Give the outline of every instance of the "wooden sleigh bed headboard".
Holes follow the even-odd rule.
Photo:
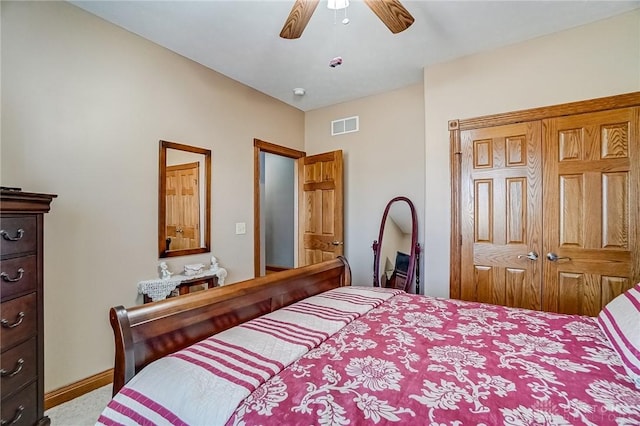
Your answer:
[[[345,258],[341,257],[321,263],[285,271],[217,288],[125,309],[122,305],[110,309],[110,320],[115,339],[115,358],[113,391],[114,395],[140,370],[153,361],[227,329],[303,299],[334,288],[351,285],[350,268]]]

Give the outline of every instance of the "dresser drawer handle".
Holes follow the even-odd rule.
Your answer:
[[[23,368],[24,364],[24,360],[22,358],[18,359],[14,368],[12,371],[8,371],[4,369],[0,369],[0,376],[3,377],[13,377],[19,373]]]
[[[16,282],[23,278],[24,272],[25,272],[23,268],[20,268],[17,270],[18,274],[15,278],[10,278],[8,274],[5,272],[0,273],[0,276],[4,282]]]
[[[22,416],[24,410],[24,406],[20,405],[16,410],[15,414],[13,419],[9,420],[0,419],[0,424],[1,426],[5,426],[12,425],[18,422]]]
[[[0,322],[1,326],[5,328],[14,328],[21,324],[25,316],[25,312],[19,312],[16,318],[17,318],[15,322],[13,324],[9,324],[8,320],[7,320],[3,318]]]
[[[25,231],[21,228],[19,228],[16,233],[16,237],[12,237],[8,235],[7,231],[3,230],[0,230],[0,234],[5,240],[10,241],[19,241],[24,235]]]

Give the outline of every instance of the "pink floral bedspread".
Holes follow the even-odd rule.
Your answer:
[[[227,424],[232,425],[341,425],[391,423],[425,425],[544,425],[640,425],[640,395],[626,375],[617,356],[592,318],[561,315],[466,302],[403,294],[395,296],[353,322],[261,386],[242,402]]]

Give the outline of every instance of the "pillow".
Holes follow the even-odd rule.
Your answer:
[[[640,282],[632,288],[621,294],[606,305],[598,315],[597,320],[600,327],[608,338],[611,345],[619,356],[626,370],[638,389],[640,389]]]

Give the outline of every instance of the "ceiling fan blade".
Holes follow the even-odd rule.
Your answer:
[[[364,0],[368,6],[380,19],[389,29],[392,33],[396,34],[405,30],[413,24],[414,18],[402,5],[399,0]]]
[[[286,21],[280,33],[280,37],[287,39],[295,39],[301,36],[315,10],[320,0],[296,0]]]

